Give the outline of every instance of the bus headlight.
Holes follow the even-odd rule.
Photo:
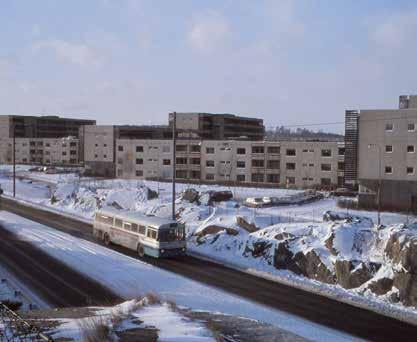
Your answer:
[[[162,254],[163,253],[166,251],[163,249],[160,250]]]
[[[185,246],[184,248],[183,246],[182,251],[185,252],[186,250]]]

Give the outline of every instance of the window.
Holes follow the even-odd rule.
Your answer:
[[[392,153],[393,151],[393,146],[391,145],[386,145],[385,148],[385,152],[388,153]]]
[[[287,185],[291,185],[295,184],[295,177],[286,177],[286,183]]]
[[[171,160],[169,159],[163,159],[163,165],[166,166],[171,165]]]
[[[135,174],[136,174],[137,177],[143,177],[143,170],[136,170]]]
[[[50,155],[50,151],[45,151],[45,155]],[[71,152],[72,152],[72,151],[71,150]]]
[[[69,163],[70,162],[72,164],[76,164],[77,162],[77,160],[75,159],[70,159]]]
[[[141,158],[137,158],[136,161],[137,166],[138,165],[142,165],[143,163],[143,159]]]
[[[105,155],[104,153],[103,158],[106,159],[107,157],[106,153]]]
[[[252,167],[264,167],[264,160],[260,159],[256,159],[252,160]]]
[[[200,179],[201,175],[200,171],[192,170],[190,173],[190,178],[193,179]]]
[[[311,163],[310,162],[309,167],[314,167],[314,165],[315,164]]]
[[[331,157],[332,155],[332,151],[329,149],[325,149],[321,150],[321,156],[324,157]]]
[[[413,175],[414,173],[414,167],[407,167],[406,172],[407,170],[407,175]]]
[[[212,173],[206,173],[205,179],[208,180],[214,180],[214,174]]]
[[[77,153],[77,151],[73,150],[71,150],[70,153],[70,155],[76,155]]]
[[[61,155],[66,156],[67,154],[67,152],[65,151],[61,153],[63,154]]]
[[[70,142],[70,147],[74,147],[78,145],[77,144],[76,142]]]
[[[237,161],[236,166],[238,168],[245,168],[246,164],[245,161]]]
[[[103,144],[103,147],[107,147],[107,144]]]
[[[407,148],[407,152],[410,153],[414,153],[415,152],[415,148],[414,145],[408,145]]]
[[[278,146],[268,146],[267,149],[267,153],[270,154],[280,154],[280,147]]]
[[[385,166],[385,173],[388,174],[392,174],[393,170],[391,166]]]
[[[240,155],[245,155],[246,153],[246,149],[244,148],[237,148],[237,154]]]
[[[331,171],[332,167],[331,169],[331,164],[321,164],[321,171],[325,171],[327,172]]]
[[[338,171],[344,171],[345,167],[345,163],[343,162],[338,162]]]
[[[214,160],[207,160],[206,163],[206,167],[214,167],[215,165],[215,164]]]
[[[252,149],[252,153],[256,154],[260,154],[264,153],[264,147],[262,146],[253,146]]]
[[[408,131],[411,132],[415,131],[415,124],[413,123],[408,123]]]
[[[176,145],[176,151],[179,152],[187,152],[187,145]]]
[[[169,153],[170,151],[170,146],[165,145],[163,146],[162,147],[162,152],[165,153]]]
[[[214,154],[215,152],[215,148],[213,147],[206,147],[206,154]]]
[[[190,151],[194,153],[196,153],[200,152],[201,148],[200,145],[191,145],[190,147]]]
[[[308,149],[303,149],[302,151],[303,153],[307,153],[308,151]]]
[[[142,235],[145,235],[146,231],[146,227],[141,225],[139,225],[138,228],[138,233]]]
[[[140,152],[138,153],[144,152],[144,150],[143,146],[136,146],[136,152]]]
[[[98,155],[96,154],[93,156],[96,158],[98,158]]]
[[[390,132],[394,131],[393,130],[393,124],[391,123],[386,123],[385,127],[385,131]]]
[[[267,163],[267,168],[270,169],[280,169],[280,161],[278,160],[268,160]]]
[[[98,147],[98,144],[96,142],[95,147]]]
[[[123,149],[124,151],[123,146],[119,145],[118,147],[118,151],[123,151]]]
[[[294,149],[287,149],[286,152],[286,156],[296,156],[296,150]]]
[[[186,179],[187,177],[187,171],[185,170],[176,170],[176,176],[177,178]]]
[[[278,174],[268,174],[267,177],[267,182],[270,183],[279,183],[280,179],[280,175]]]
[[[123,221],[120,219],[116,218],[115,220],[115,224],[113,224],[117,227],[122,228],[123,226]]]
[[[191,158],[190,161],[191,164],[194,165],[200,165],[200,158]]]
[[[152,229],[148,229],[147,232],[147,236],[148,238],[156,240],[157,238],[157,233],[156,231]]]
[[[176,158],[176,164],[183,165],[187,164],[187,158]]]
[[[330,186],[331,184],[331,179],[329,178],[321,178],[321,185],[324,186]]]
[[[245,175],[237,175],[236,178],[237,181],[240,182],[245,182]]]
[[[296,168],[296,164],[294,163],[286,163],[286,169],[289,170],[295,170]]]
[[[264,174],[260,173],[253,173],[252,176],[252,182],[259,183],[265,182],[264,181]]]
[[[117,171],[117,175],[121,177],[122,175],[123,177],[123,170],[119,169]]]
[[[345,154],[345,148],[343,147],[339,148],[338,149],[338,155],[340,156],[344,156]]]

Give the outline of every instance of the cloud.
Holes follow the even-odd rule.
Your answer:
[[[208,53],[216,50],[227,45],[230,41],[232,34],[231,28],[228,22],[224,16],[217,12],[212,10],[209,10],[195,15],[192,26],[188,34],[188,41],[192,48],[199,52]]]
[[[91,66],[99,66],[102,64],[102,60],[96,50],[85,44],[78,44],[69,42],[64,40],[57,40],[50,40],[38,42],[33,46],[34,51],[38,52],[42,50],[51,50],[62,62],[76,65],[84,67]]]

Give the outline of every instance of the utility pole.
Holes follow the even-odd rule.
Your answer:
[[[173,132],[173,136],[172,140],[173,144],[173,148],[172,175],[172,220],[176,220],[175,200],[176,196],[176,112],[173,112],[173,119],[172,124]]]
[[[15,152],[16,154],[15,145],[15,125],[14,122],[12,126],[13,134],[13,140],[12,142],[13,146],[12,147],[13,151],[12,155],[13,153],[13,197],[16,197],[16,163]]]

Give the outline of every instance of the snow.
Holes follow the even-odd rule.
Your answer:
[[[239,297],[158,268],[141,261],[116,252],[99,245],[74,237],[4,211],[0,211],[0,223],[8,229],[73,268],[107,286],[126,299],[136,298],[150,292],[155,292],[165,300],[172,300],[179,305],[198,310],[217,312],[256,319],[279,327],[310,339],[323,341],[346,340],[354,340],[350,336],[292,315],[260,305]]]
[[[214,342],[215,340],[212,333],[201,323],[193,321],[173,310],[169,304],[165,303],[160,303],[149,305],[146,297],[140,300],[129,300],[113,307],[97,307],[91,308],[97,313],[93,316],[76,319],[61,319],[61,324],[55,330],[51,337],[58,339],[66,339],[71,338],[75,341],[84,341],[83,335],[88,332],[88,328],[93,328],[97,324],[105,324],[113,334],[131,329],[140,328],[154,328],[158,329],[158,341],[165,342]],[[114,323],[113,316],[121,317],[121,322]],[[138,318],[141,323],[134,323]]]

